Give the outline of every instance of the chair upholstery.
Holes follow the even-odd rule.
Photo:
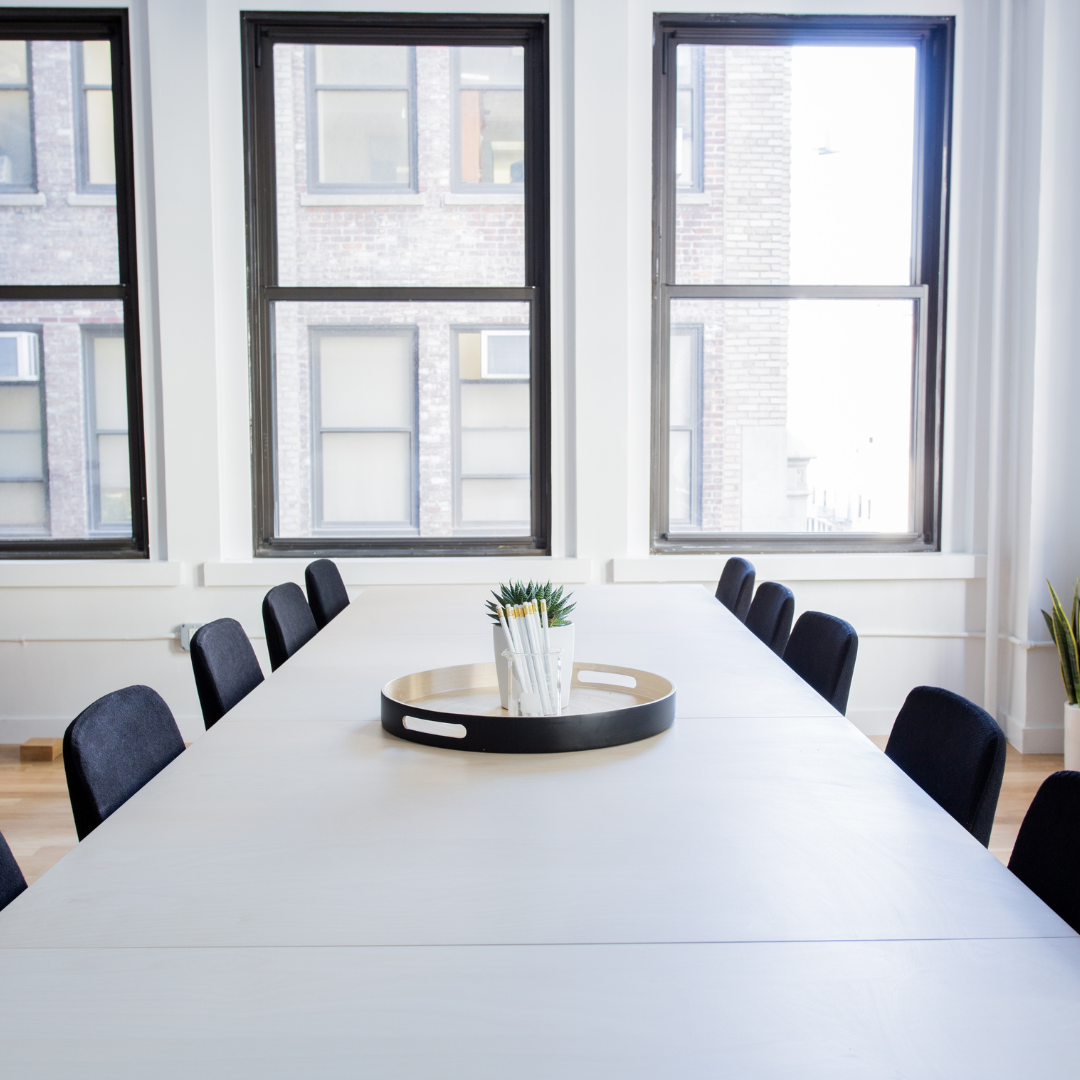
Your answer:
[[[314,617],[303,592],[297,584],[290,582],[272,588],[265,596],[262,607],[262,613],[272,670],[276,670],[318,632]]]
[[[1080,771],[1059,771],[1048,777],[1040,787],[1026,814],[1018,834],[1008,868],[1076,931],[1080,933]]]
[[[984,845],[988,846],[1005,764],[1006,740],[1001,728],[987,712],[961,696],[940,688],[920,686],[910,692],[893,726],[885,752],[917,784]]]
[[[759,586],[749,609],[745,622],[746,626],[778,655],[783,655],[790,634],[794,611],[794,597],[792,591],[779,583],[766,581]]]
[[[72,810],[79,839],[83,839],[138,791],[184,750],[184,743],[169,707],[155,691],[145,686],[135,685],[109,694],[97,700],[74,719],[65,732],[63,743],[64,761]]]
[[[797,621],[783,653],[784,661],[839,712],[845,715],[858,646],[858,639],[854,628],[844,620],[821,612],[807,611]]]
[[[0,834],[0,911],[4,908],[26,889],[27,885],[23,875],[4,837]]]
[[[207,730],[265,679],[249,640],[241,625],[234,619],[224,618],[201,626],[191,639],[191,662],[205,725]]]
[[[350,605],[349,597],[336,564],[328,559],[320,559],[309,564],[305,571],[305,578],[308,601],[318,629],[322,629],[345,608]]]
[[[736,615],[741,621],[745,621],[751,603],[756,573],[754,566],[747,560],[740,557],[732,557],[727,560],[716,590],[715,598]]]

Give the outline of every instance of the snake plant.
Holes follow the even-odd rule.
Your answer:
[[[1076,705],[1080,691],[1080,653],[1077,648],[1080,637],[1080,579],[1074,589],[1070,617],[1068,617],[1052,585],[1047,581],[1052,599],[1052,614],[1042,611],[1059,656],[1062,676],[1069,704]]]
[[[496,605],[509,606],[522,604],[531,600],[545,600],[547,606],[549,625],[553,627],[567,625],[569,621],[568,616],[576,605],[569,602],[572,594],[564,594],[564,585],[554,589],[551,583],[535,583],[531,580],[526,584],[520,581],[499,584],[498,591],[492,591],[495,601],[487,601],[488,613],[495,624],[499,622]]]

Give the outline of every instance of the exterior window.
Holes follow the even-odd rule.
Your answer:
[[[36,190],[30,56],[28,42],[19,40],[0,40],[0,192],[32,192]]]
[[[88,478],[90,493],[91,528],[97,532],[129,531],[131,527],[131,504],[126,373],[123,327],[114,329],[84,328],[85,382],[87,398]]]
[[[253,14],[244,17],[254,444],[255,554],[534,554],[549,551],[549,322],[546,16],[296,15]],[[470,111],[468,143],[462,126],[462,107]]]
[[[148,557],[147,522],[141,403],[132,140],[126,12],[95,9],[42,11],[38,25],[27,10],[0,9],[0,140],[7,139],[2,155],[36,192],[27,196],[8,196],[0,208],[0,500],[0,557]],[[17,128],[30,134],[34,151],[12,151],[11,132]],[[30,110],[17,125],[10,122],[19,100]],[[22,79],[21,99],[3,98]],[[4,31],[19,34],[19,40],[3,40]]]
[[[309,189],[313,191],[376,191],[413,190],[415,181],[415,49],[404,46],[343,45],[315,45],[305,48],[304,63],[308,87]]]
[[[372,328],[361,331],[314,330],[315,384],[313,395],[316,412],[316,524],[320,531],[348,531],[352,528],[398,530],[417,528],[416,500],[417,474],[416,419],[417,373],[415,328]]]
[[[664,552],[731,549],[936,550],[939,540],[943,310],[953,20],[947,18],[733,17],[719,26],[691,16],[657,16],[657,273],[654,294],[657,349],[653,390],[653,550]]]
[[[453,71],[455,83],[457,140],[456,185],[461,191],[502,189],[509,192],[522,190],[524,178],[525,131],[524,124],[524,47],[464,47],[453,51]]]
[[[531,491],[530,470],[529,329],[490,328],[456,328],[455,335],[457,370],[456,520],[460,528],[485,530],[497,526],[522,530],[528,527]]]
[[[77,182],[79,192],[108,194],[115,191],[115,164],[113,120],[112,69],[111,49],[109,41],[85,41],[72,43],[77,143]]]
[[[45,472],[46,458],[40,339],[38,327],[0,327],[0,538],[12,532],[31,531],[44,534],[48,528],[48,490]]]

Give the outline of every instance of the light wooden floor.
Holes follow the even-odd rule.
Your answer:
[[[36,880],[74,846],[77,840],[69,804],[62,759],[47,763],[21,764],[18,746],[0,745],[0,828],[29,882]],[[1022,755],[1009,746],[1005,773],[989,850],[1006,864],[1022,819],[1043,778],[1064,767],[1062,755]],[[872,740],[883,748],[886,737],[877,737]]]

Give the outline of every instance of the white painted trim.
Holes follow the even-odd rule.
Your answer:
[[[427,204],[427,196],[422,193],[350,194],[344,193],[323,195],[302,193],[298,196],[300,206],[321,207],[392,206],[422,206]]]
[[[176,587],[185,584],[184,563],[168,562],[118,559],[112,560],[0,560],[0,588],[57,588]]]
[[[752,554],[758,580],[799,581],[888,580],[971,580],[985,577],[985,557],[980,555],[903,553],[863,554],[802,553]],[[729,555],[662,555],[639,559],[617,558],[612,561],[612,580],[616,582],[685,582],[718,580]]]
[[[461,205],[465,206],[472,205],[524,205],[524,196],[517,194],[469,194],[447,193],[442,196],[442,204],[446,206]]]
[[[69,193],[66,197],[66,201],[69,206],[78,207],[116,207],[116,195],[106,194],[74,193]]]
[[[1023,754],[1061,754],[1064,750],[1064,729],[1063,724],[1053,727],[1025,727],[1008,713],[1004,713],[1004,727],[1008,741]]]
[[[47,204],[46,194],[40,193],[6,194],[0,195],[0,206],[21,207],[45,207]]]
[[[467,558],[442,557],[438,558],[334,559],[346,585],[493,584],[513,578],[533,578],[550,579],[556,583],[583,584],[592,580],[592,562],[586,559],[535,557],[485,557]],[[309,558],[292,559],[261,559],[242,562],[207,562],[202,564],[201,584],[208,587],[271,587],[286,581],[302,582]]]

